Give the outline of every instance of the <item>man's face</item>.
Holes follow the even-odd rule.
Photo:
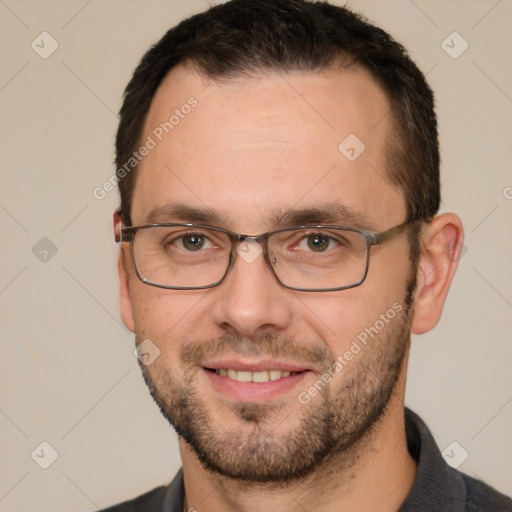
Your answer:
[[[141,364],[148,385],[159,406],[206,467],[232,477],[252,481],[280,481],[308,474],[330,454],[349,457],[350,450],[379,418],[388,402],[403,393],[404,365],[409,339],[410,313],[406,304],[413,275],[405,233],[372,249],[368,275],[362,286],[335,292],[298,292],[280,286],[262,255],[252,261],[239,255],[222,284],[212,289],[188,291],[163,289],[147,285],[138,280],[125,245],[126,286],[122,272],[121,295],[123,321],[136,335],[138,341],[149,339],[160,349],[160,356],[148,366]],[[209,83],[182,65],[169,74],[158,89],[145,124],[142,142],[193,96],[198,104],[152,149],[139,166],[131,214],[133,226],[154,222],[193,222],[221,227],[252,236],[286,225],[292,214],[339,205],[351,214],[347,216],[303,218],[303,224],[347,225],[383,231],[406,220],[406,209],[402,192],[387,180],[385,155],[389,105],[385,95],[364,71],[333,71],[312,74],[265,75],[252,79],[238,79]],[[298,373],[265,382],[238,382],[236,371],[225,377],[212,371],[220,368],[245,371],[286,370]],[[195,210],[194,214],[168,215],[177,206]],[[340,152],[338,145],[353,133],[351,143]]]

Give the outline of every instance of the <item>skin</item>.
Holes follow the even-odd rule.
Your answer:
[[[321,207],[327,203],[339,203],[360,214],[362,226],[379,232],[406,221],[406,208],[402,191],[384,179],[387,99],[373,79],[363,70],[342,71],[332,70],[321,73],[266,74],[211,83],[183,64],[172,70],[158,89],[144,127],[143,140],[193,95],[199,104],[140,164],[131,213],[133,225],[146,224],[149,212],[167,204],[214,210],[222,219],[221,227],[252,236],[279,227],[269,217],[277,211]],[[209,422],[212,437],[226,447],[240,445],[245,458],[243,440],[254,439],[274,443],[277,455],[282,442],[301,429],[305,417],[316,407],[325,407],[325,393],[304,406],[297,399],[298,393],[308,389],[326,371],[320,362],[300,356],[295,347],[321,350],[332,357],[345,353],[359,333],[380,318],[396,301],[403,305],[412,274],[407,238],[405,234],[372,249],[368,276],[361,286],[347,290],[323,293],[296,292],[280,286],[261,256],[250,264],[239,257],[223,282],[213,289],[189,291],[165,290],[143,284],[135,274],[127,243],[123,246],[119,259],[121,319],[140,341],[149,337],[162,353],[144,372],[168,406],[179,388],[192,389]],[[417,285],[405,335],[399,333],[398,319],[377,336],[374,345],[358,354],[329,384],[330,396],[346,398],[350,383],[377,388],[394,350],[406,355],[383,414],[361,439],[337,451],[302,478],[262,483],[242,481],[205,468],[183,436],[179,440],[184,472],[187,506],[202,511],[267,511],[269,501],[277,511],[297,511],[297,502],[307,510],[338,511],[360,510],[395,511],[405,499],[413,483],[417,465],[407,451],[403,415],[409,331],[417,335],[432,329],[438,322],[457,263],[463,235],[460,220],[453,213],[438,216],[422,230],[422,254],[416,274]],[[221,349],[220,339],[228,339],[221,356],[250,364],[271,360],[271,346],[260,341],[273,336],[285,359],[310,364],[297,385],[270,398],[234,398],[215,387],[199,364],[186,365],[180,355],[189,342]],[[341,141],[353,132],[367,147],[353,163],[337,150]],[[359,415],[354,404],[347,400],[340,414],[357,422]],[[377,372],[379,379],[365,378],[364,368]],[[118,233],[122,222],[116,213],[113,226]],[[189,217],[158,219],[189,222]],[[247,405],[245,418],[240,405]]]

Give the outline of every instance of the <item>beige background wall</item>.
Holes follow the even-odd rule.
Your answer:
[[[1,64],[0,68],[1,150],[0,220],[1,224],[0,307],[2,338],[0,378],[0,429],[1,437],[0,512],[90,511],[127,498],[170,480],[180,465],[175,436],[149,398],[133,355],[133,340],[119,320],[115,263],[117,248],[112,238],[111,215],[118,202],[116,190],[98,201],[91,192],[113,173],[113,143],[122,91],[142,53],[178,20],[207,7],[207,1],[36,0],[0,0]],[[407,403],[426,418],[442,450],[456,441],[447,451],[453,462],[461,462],[466,451],[469,457],[459,468],[484,479],[505,493],[512,494],[512,342],[509,330],[512,323],[512,139],[512,71],[511,0],[395,0],[391,1],[355,0],[350,4],[393,34],[408,49],[428,78],[437,95],[443,162],[443,210],[459,212],[467,229],[466,249],[442,321],[434,331],[414,340]],[[59,45],[54,53],[43,59],[55,43],[42,33],[46,30]],[[41,442],[48,442],[59,456],[46,470],[39,466],[52,463],[52,449]]]

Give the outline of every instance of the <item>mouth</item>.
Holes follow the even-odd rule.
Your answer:
[[[244,362],[229,360],[224,360],[202,366],[203,373],[215,391],[236,401],[265,401],[284,396],[291,391],[303,381],[312,371],[302,366],[270,361],[255,363]]]
[[[240,382],[246,382],[265,383],[271,381],[277,381],[303,372],[302,371],[274,370],[245,371],[243,370],[220,368],[215,369],[213,368],[204,368],[208,371],[213,372],[223,377]]]

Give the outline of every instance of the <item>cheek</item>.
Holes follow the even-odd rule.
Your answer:
[[[164,375],[171,379],[182,374],[182,366],[179,360],[179,352],[183,341],[197,324],[195,316],[201,297],[187,294],[176,296],[177,291],[160,289],[140,283],[135,286],[134,314],[135,322],[135,333],[137,341],[144,343],[146,339],[151,341],[150,347],[156,346],[159,352],[157,357],[146,369],[153,382],[163,385]],[[177,378],[176,383],[181,379]]]
[[[363,340],[371,335],[367,333],[385,332],[392,326],[396,325],[405,310],[404,304],[406,281],[403,276],[392,281],[385,279],[377,286],[368,282],[357,288],[336,292],[329,296],[303,297],[302,301],[304,306],[304,317],[309,325],[324,342],[334,357],[344,354],[351,346],[354,340]]]
[[[186,332],[197,326],[200,304],[206,292],[202,291],[188,292],[162,289],[147,285],[139,281],[135,283],[132,289],[132,300],[135,322],[137,339],[153,339],[165,348],[169,340],[182,338]]]

